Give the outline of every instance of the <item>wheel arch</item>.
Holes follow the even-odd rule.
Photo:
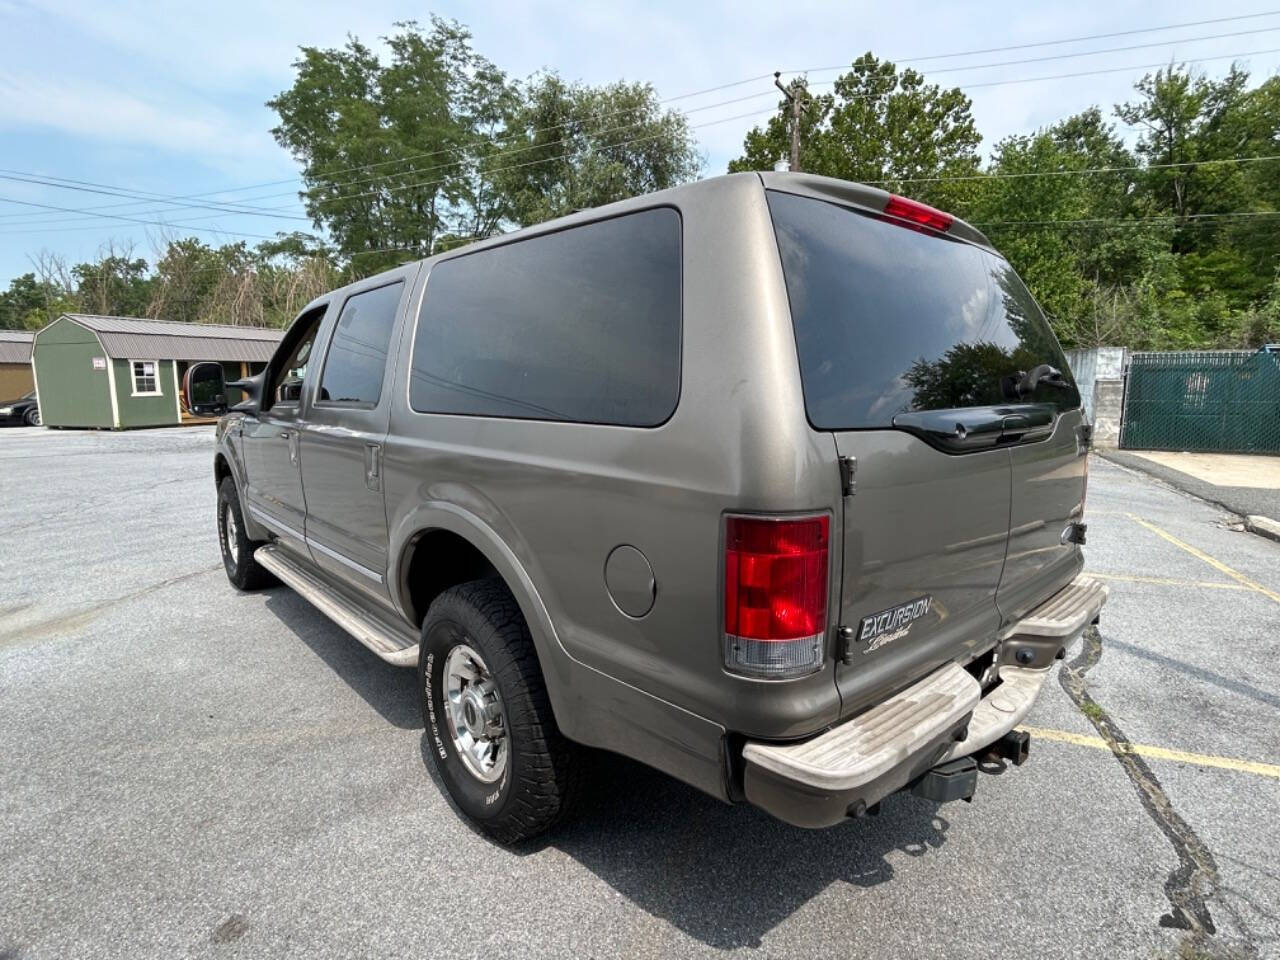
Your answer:
[[[435,502],[421,505],[402,518],[391,531],[389,556],[395,559],[390,584],[393,601],[408,621],[420,627],[431,598],[450,586],[491,575],[498,576],[512,593],[530,631],[553,710],[562,729],[572,725],[572,710],[566,709],[565,698],[572,662],[561,644],[543,600],[527,569],[504,539],[483,519],[451,503]],[[442,547],[456,552],[448,555],[457,561],[457,568],[450,568],[448,558],[432,559],[426,551]],[[424,577],[424,582],[414,583],[414,575]]]

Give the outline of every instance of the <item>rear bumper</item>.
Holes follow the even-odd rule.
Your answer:
[[[985,749],[1012,730],[1030,710],[1048,674],[1048,665],[1004,663],[998,669],[1000,682],[983,696],[978,680],[958,664],[952,662],[864,713],[813,738],[791,743],[748,742],[743,749],[745,793],[747,800],[786,822],[803,827],[826,827],[862,813],[888,795],[909,785],[938,765]],[[1004,645],[1033,645],[1039,658],[1042,643],[1050,658],[1079,635],[1097,616],[1108,595],[1104,586],[1082,575],[1005,633]]]

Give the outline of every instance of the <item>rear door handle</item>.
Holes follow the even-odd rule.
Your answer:
[[[379,443],[366,442],[365,447],[365,463],[366,485],[369,490],[377,491],[381,489],[380,479],[381,471],[381,447]]]

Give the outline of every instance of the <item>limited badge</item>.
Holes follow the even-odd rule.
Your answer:
[[[864,645],[862,653],[870,653],[906,635],[916,621],[929,612],[931,606],[932,596],[926,595],[886,610],[864,617],[861,622],[858,639]]]

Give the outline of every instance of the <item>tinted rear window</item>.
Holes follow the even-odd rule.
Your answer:
[[[1006,260],[980,248],[820,200],[770,190],[768,200],[780,250],[797,343],[807,414],[817,429],[886,428],[897,413],[1011,403],[1000,383],[1005,377],[1047,362],[1070,376],[1063,353],[1033,298]],[[1052,403],[1063,409],[1079,407],[1079,392],[1043,384],[1023,402]]]
[[[679,214],[669,208],[658,208],[520,241],[441,262],[430,272],[413,350],[409,403],[415,411],[640,426],[657,425],[670,417],[679,395],[681,318],[681,246]]]

